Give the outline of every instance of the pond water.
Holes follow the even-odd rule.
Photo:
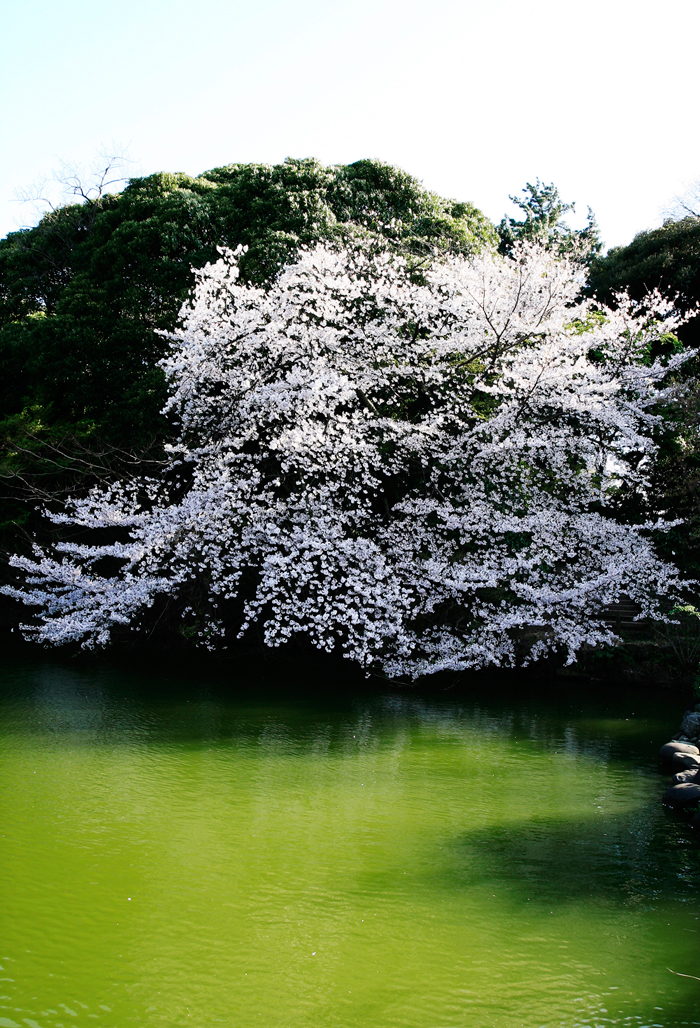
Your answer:
[[[532,680],[507,693],[497,684],[482,682],[474,692],[375,691],[329,678],[306,689],[283,672],[219,674],[62,665],[21,658],[0,671],[0,1027],[228,1025],[232,1028],[414,1028],[700,1024],[700,981],[682,975],[700,975],[700,848],[692,827],[659,803],[666,782],[656,771],[656,749],[676,729],[681,712],[677,696],[591,696],[562,681],[545,695]]]

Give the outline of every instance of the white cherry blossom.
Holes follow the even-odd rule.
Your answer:
[[[558,648],[572,661],[580,647],[615,641],[603,618],[606,606],[627,595],[650,617],[663,617],[663,599],[680,594],[679,572],[655,556],[650,526],[624,523],[613,501],[619,487],[644,490],[667,377],[685,357],[648,365],[642,359],[652,341],[678,324],[668,303],[653,295],[640,312],[625,296],[603,312],[581,298],[576,267],[533,247],[521,247],[510,259],[491,254],[445,261],[421,271],[365,242],[340,251],[322,246],[302,252],[267,291],[239,282],[236,251],[199,271],[164,367],[172,390],[167,409],[181,427],[164,477],[98,488],[53,518],[94,533],[94,541],[11,559],[26,581],[4,591],[39,609],[25,633],[47,643],[105,644],[116,625],[140,625],[148,608],[166,596],[182,607],[183,618],[202,644],[213,649],[260,626],[266,644],[277,647],[297,635],[393,676],[528,662]]]

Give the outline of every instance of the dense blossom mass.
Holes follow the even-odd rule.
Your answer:
[[[366,242],[341,250],[321,246],[305,251],[267,290],[240,283],[239,252],[221,251],[221,259],[201,270],[164,364],[172,392],[167,409],[179,422],[180,436],[163,477],[100,487],[52,519],[95,534],[87,543],[61,543],[52,551],[12,559],[27,581],[9,593],[40,609],[35,624],[24,629],[46,643],[105,644],[117,625],[136,624],[162,596],[180,605],[184,625],[210,648],[257,629],[272,647],[301,632],[319,647],[398,675],[526,662],[558,648],[572,660],[581,646],[614,640],[603,619],[605,608],[625,594],[639,604],[644,616],[661,617],[663,599],[679,593],[678,571],[655,557],[649,526],[625,523],[613,502],[621,490],[644,490],[665,378],[684,360],[646,361],[652,342],[675,326],[668,303],[648,297],[642,312],[621,296],[615,310],[595,308],[581,298],[575,265],[522,245],[508,259],[492,254],[446,260],[422,271]]]

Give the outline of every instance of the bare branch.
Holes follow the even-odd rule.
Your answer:
[[[689,216],[694,217],[700,217],[700,177],[693,182],[687,185],[682,193],[675,194],[672,200],[668,202],[661,212],[664,217],[676,221]]]
[[[37,218],[43,217],[46,213],[66,204],[74,203],[76,198],[86,204],[92,204],[129,180],[129,165],[135,164],[125,148],[112,144],[110,148],[101,148],[87,168],[61,158],[49,177],[42,177],[26,187],[15,191],[15,199],[18,203],[31,205]]]

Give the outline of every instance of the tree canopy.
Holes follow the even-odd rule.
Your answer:
[[[447,201],[427,191],[410,175],[374,160],[329,169],[312,160],[288,160],[280,166],[232,165],[192,178],[182,174],[159,174],[131,181],[122,193],[49,212],[36,228],[12,234],[0,242],[0,359],[7,359],[19,374],[3,375],[2,413],[11,414],[38,403],[50,419],[93,424],[107,440],[136,446],[160,428],[159,413],[164,395],[162,374],[155,366],[164,349],[157,329],[171,329],[192,281],[192,270],[215,258],[217,245],[249,247],[240,271],[247,280],[259,283],[271,279],[299,246],[354,230],[379,233],[403,252],[420,257],[433,251],[467,253],[494,242],[491,224],[471,204]]]
[[[102,466],[158,453],[170,429],[161,411],[166,399],[165,379],[159,363],[167,346],[161,332],[173,329],[181,305],[193,283],[193,271],[217,257],[217,246],[248,246],[240,266],[244,280],[258,284],[270,281],[300,247],[324,239],[375,235],[418,265],[434,252],[465,254],[496,244],[494,228],[472,204],[446,200],[424,189],[415,178],[382,162],[366,160],[346,166],[325,167],[315,160],[287,160],[282,165],[234,164],[196,176],[162,173],[131,180],[121,194],[96,197],[49,212],[36,227],[11,234],[0,242],[0,432],[3,448],[0,470],[6,493],[0,520],[13,523],[27,516],[22,494],[27,484],[45,493],[53,487],[71,488]]]
[[[290,524],[317,524],[305,587],[317,596],[293,631],[394,673],[501,662],[607,638],[600,611],[623,590],[651,614],[676,586],[672,564],[700,570],[698,390],[692,386],[695,370],[670,329],[692,344],[693,327],[667,317],[674,303],[686,315],[697,299],[697,218],[687,216],[600,258],[601,243],[591,211],[586,228],[572,231],[565,219],[571,209],[553,184],[528,183],[516,202],[523,219],[504,218],[497,231],[472,204],[443,199],[400,170],[374,160],[328,168],[313,160],[287,160],[282,165],[233,164],[196,177],[164,173],[132,180],[119,195],[83,192],[83,202],[52,210],[34,227],[0,240],[0,528],[6,525],[6,546],[43,587],[15,594],[44,605],[42,639],[102,640],[119,624],[146,619],[150,603],[183,610],[191,637],[211,641],[222,626],[255,625],[276,645],[300,598],[283,577],[302,552],[289,542]],[[343,494],[354,510],[330,506],[325,526],[341,548],[392,582],[394,600],[367,616],[324,593],[332,625],[324,636],[317,562],[368,600],[351,566],[330,568],[312,506]],[[224,474],[212,455],[235,451],[223,408],[210,404],[210,423],[174,400],[186,386],[202,401],[189,346],[195,318],[222,348],[196,369],[223,404],[234,379],[258,406],[245,412],[246,442]],[[289,338],[266,337],[277,363],[255,365],[255,350],[234,353],[210,290],[214,282],[230,298],[232,318],[297,310]],[[268,540],[269,511],[251,549],[225,478],[243,455],[264,454],[264,475],[250,465],[247,517],[269,501],[284,517]],[[336,449],[318,483],[291,451],[321,426]],[[330,294],[338,304],[324,329],[339,340],[332,360],[315,337],[300,342]],[[106,573],[119,552],[93,548],[91,529],[109,530],[111,516],[121,520],[122,571]],[[288,384],[295,368],[330,406],[312,413]],[[167,525],[204,549],[193,576],[180,550],[171,552]],[[278,439],[269,435],[284,395],[294,419]],[[212,615],[223,566],[228,568],[225,621]],[[213,564],[198,526],[230,547]],[[685,523],[650,535],[646,528],[660,514]],[[231,514],[230,523],[211,517],[201,489]],[[365,283],[349,300],[340,285],[342,260],[352,281]],[[513,305],[507,275],[524,287],[523,306]],[[38,563],[27,557],[32,536],[44,541]],[[48,527],[35,511],[42,499],[55,513]],[[581,296],[581,264],[590,266],[587,296]],[[493,337],[473,351],[478,326]],[[57,561],[50,539],[65,541],[64,557]],[[428,554],[445,581],[426,574]],[[300,295],[280,300],[281,281]],[[337,400],[338,376],[345,376],[344,401]],[[478,587],[477,565],[492,569]],[[79,504],[66,513],[62,505],[68,494]],[[470,503],[483,528],[464,514]],[[198,282],[194,309],[185,301]],[[452,564],[465,576],[454,586]]]

